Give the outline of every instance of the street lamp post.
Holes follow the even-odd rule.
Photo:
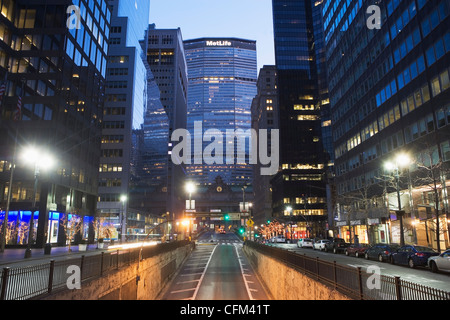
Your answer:
[[[120,197],[121,205],[122,203],[121,210],[120,219],[121,233],[121,237],[120,241],[123,242],[124,236],[125,233],[126,235],[126,219],[125,208],[125,204],[127,200],[127,196],[125,195],[121,195]]]
[[[42,168],[48,168],[52,167],[54,162],[51,156],[42,152],[33,147],[29,147],[23,151],[23,158],[25,161],[34,165],[34,187],[32,205],[31,212],[29,230],[28,228],[27,246],[24,258],[31,258],[31,247],[33,239],[34,229],[34,213],[36,210],[36,201],[38,182],[41,167]]]
[[[196,185],[192,182],[187,182],[185,186],[185,189],[188,194],[189,202],[188,206],[189,210],[193,210],[195,207],[196,206],[192,206],[192,192],[193,194],[196,190]],[[188,229],[189,231],[189,239],[190,237],[191,230],[190,225],[190,219],[189,221]],[[191,240],[190,238],[189,240]]]
[[[388,162],[385,164],[385,168],[390,171],[394,171],[396,182],[396,190],[398,203],[398,207],[397,214],[399,219],[400,227],[400,245],[404,247],[405,243],[403,225],[403,221],[404,211],[402,211],[401,199],[400,190],[400,176],[399,171],[401,167],[407,166],[410,162],[410,158],[402,153],[395,158],[395,162]]]

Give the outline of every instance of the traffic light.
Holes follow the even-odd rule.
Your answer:
[[[228,221],[230,218],[229,214],[225,214],[224,216],[224,220]]]
[[[239,233],[242,234],[245,232],[245,228],[244,227],[240,227],[239,229]]]

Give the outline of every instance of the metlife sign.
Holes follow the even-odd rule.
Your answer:
[[[206,46],[232,46],[232,43],[229,41],[206,41]]]

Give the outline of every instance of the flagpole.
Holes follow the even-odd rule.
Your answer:
[[[10,200],[12,192],[12,184],[15,165],[16,150],[17,142],[18,127],[16,124],[16,129],[14,146],[14,150],[12,162],[10,168],[10,177],[7,198],[7,202],[6,207],[5,214],[2,226],[0,244],[0,252],[4,253],[6,243],[6,239],[7,227],[9,212],[10,204]],[[0,98],[2,109],[4,104],[4,96],[7,91],[7,83],[8,71],[6,71],[4,80],[5,90]]]
[[[7,199],[7,203],[5,213],[5,215],[2,227],[2,236],[1,243],[0,252],[4,252],[6,243],[6,237],[8,218],[9,214],[10,204],[12,192],[12,186],[13,178],[15,167],[15,162],[17,146],[18,126],[16,123],[16,129],[14,147],[14,153],[12,161],[10,168],[10,177],[8,189]]]

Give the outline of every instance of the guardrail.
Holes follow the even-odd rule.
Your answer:
[[[68,277],[71,275],[67,273],[69,266],[76,266],[80,268],[81,277],[81,281],[99,277],[106,273],[157,255],[171,251],[189,244],[189,241],[177,241],[173,242],[135,248],[110,251],[104,251],[97,255],[83,256],[60,261],[50,260],[50,262],[25,267],[11,268],[7,267],[0,271],[0,300],[26,300],[43,294],[50,293],[54,290],[66,287]]]
[[[356,268],[340,265],[335,262],[330,262],[317,258],[313,258],[283,249],[269,246],[246,240],[245,245],[263,254],[267,255],[278,260],[320,282],[325,284],[354,299],[367,300],[450,300],[450,292],[445,291],[429,287],[403,280],[398,277],[380,275],[378,280],[379,288],[371,288],[366,284],[370,282],[374,274],[363,271],[360,267]]]

